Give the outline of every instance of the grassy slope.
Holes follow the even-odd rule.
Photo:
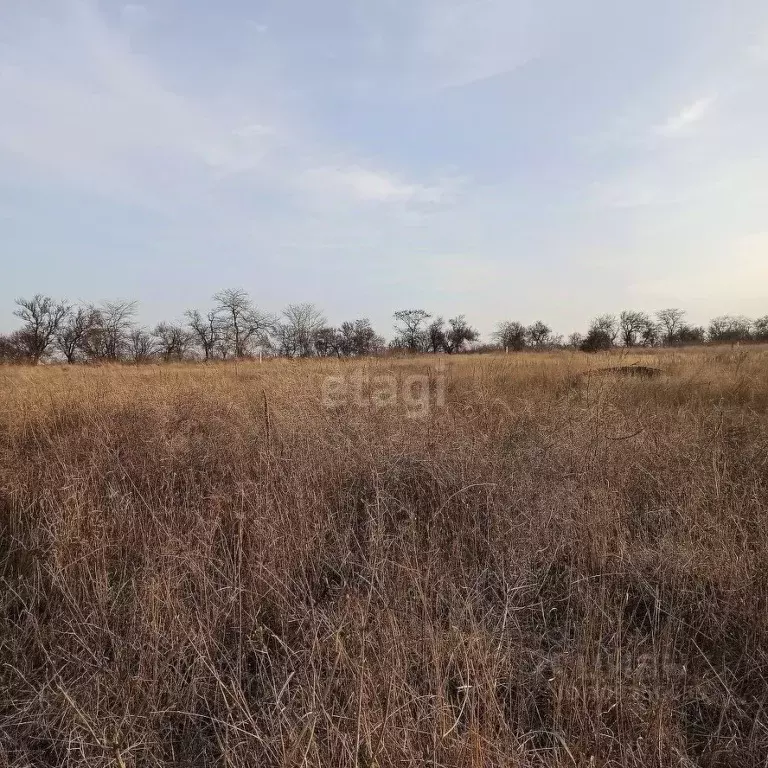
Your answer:
[[[580,377],[589,366],[617,364],[618,358],[565,354],[467,357],[448,361],[446,404],[423,419],[408,419],[402,406],[325,409],[321,399],[322,377],[364,369],[366,375],[426,373],[436,382],[435,361],[313,362],[199,366],[1,369],[0,378],[0,764],[60,766],[226,765],[231,766],[740,766],[761,765],[768,751],[768,525],[768,351],[701,350],[642,356],[667,374],[655,380]]]

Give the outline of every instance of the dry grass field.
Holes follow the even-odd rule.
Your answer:
[[[723,768],[767,765],[768,722],[768,350],[723,348],[593,357],[575,353],[463,356],[438,366],[434,358],[152,366],[0,368],[0,764],[4,766],[305,766],[379,768],[399,766],[703,766]],[[657,378],[583,375],[588,369],[636,362],[662,369]],[[387,403],[376,391],[384,381],[391,390]],[[340,377],[347,377],[347,397],[339,396]]]

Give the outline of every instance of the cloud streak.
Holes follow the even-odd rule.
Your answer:
[[[438,205],[446,203],[453,199],[456,191],[456,182],[448,182],[428,185],[405,180],[397,175],[389,172],[354,164],[344,167],[323,167],[311,169],[302,174],[302,183],[307,191],[327,201],[340,197],[350,201],[364,203]]]
[[[711,95],[699,99],[685,106],[678,112],[670,117],[655,129],[655,134],[668,138],[674,138],[689,133],[693,128],[710,114],[716,102],[716,95]]]

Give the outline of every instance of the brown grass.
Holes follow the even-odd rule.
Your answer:
[[[432,360],[81,368],[0,369],[0,766],[362,766],[758,766],[768,754],[768,351],[669,351],[643,356],[521,355],[468,357],[448,361],[446,403],[424,419],[409,419],[403,406],[325,409],[321,397],[323,376],[354,372],[439,375]],[[582,376],[588,368],[637,362],[660,367],[665,375],[653,380]]]

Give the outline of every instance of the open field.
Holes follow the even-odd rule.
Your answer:
[[[434,358],[125,367],[0,367],[0,763],[15,766],[424,766],[765,766],[768,736],[768,350],[724,348],[597,356],[565,353],[457,357],[439,367]],[[637,362],[663,370],[657,378],[582,375],[587,369]],[[392,397],[384,404],[374,390],[386,384]]]

